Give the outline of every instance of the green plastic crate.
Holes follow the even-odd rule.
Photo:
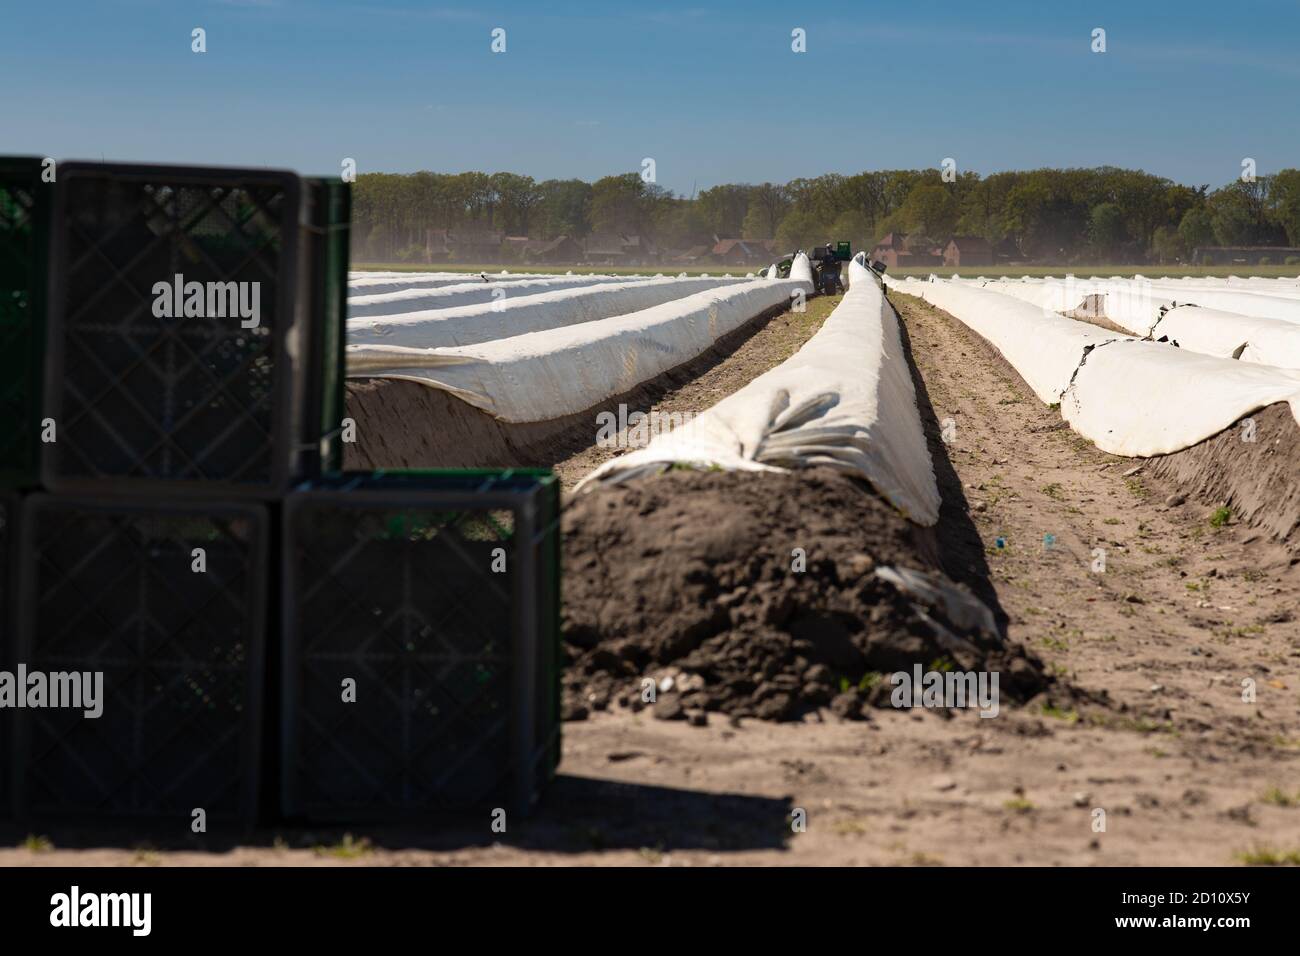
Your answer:
[[[303,485],[288,496],[284,507],[282,597],[282,801],[286,817],[335,822],[399,819],[432,823],[440,810],[528,812],[560,758],[559,482],[547,471],[423,471],[346,474]],[[356,680],[356,701],[342,700],[343,681]],[[504,554],[504,570],[490,566]]]
[[[47,261],[52,185],[42,181],[42,160],[35,158],[0,157],[0,487],[18,488],[34,486],[38,480],[42,387],[42,368],[45,339]]]
[[[342,468],[342,423],[345,413],[345,365],[347,288],[350,257],[351,185],[336,178],[312,178],[303,180],[308,240],[303,246],[311,260],[303,271],[306,280],[301,293],[309,310],[309,326],[314,355],[306,374],[317,379],[308,386],[308,396],[320,396],[319,419],[307,427],[320,437],[317,464],[308,464],[309,474],[334,473]]]
[[[23,500],[19,522],[18,625],[13,659],[38,672],[100,672],[103,676],[102,714],[93,720],[72,709],[19,709],[11,712],[14,812],[20,822],[57,819],[79,822],[144,819],[188,827],[193,808],[203,808],[212,822],[252,824],[257,809],[272,555],[271,512],[262,502],[114,497],[89,498],[35,493]],[[194,568],[195,548],[203,551],[205,564],[200,574]]]
[[[17,588],[17,569],[14,561],[17,517],[19,512],[19,497],[0,490],[0,670],[12,671],[16,661],[17,648],[15,596]],[[12,712],[0,711],[0,820],[7,820],[12,814],[12,803],[10,779],[12,772]]]
[[[309,258],[309,207],[300,177],[288,171],[103,163],[69,161],[60,163],[51,220],[45,414],[57,421],[57,441],[42,446],[42,483],[54,492],[96,495],[112,480],[116,493],[275,498],[314,472],[321,435],[314,428],[321,403],[306,393],[313,354],[309,304],[302,295]],[[259,294],[260,311],[254,327],[233,315],[194,316],[160,314],[157,287],[180,281],[199,284],[221,312],[229,312],[227,297],[234,288]]]

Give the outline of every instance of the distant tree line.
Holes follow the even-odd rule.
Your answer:
[[[831,239],[849,239],[856,248],[869,247],[890,231],[941,243],[953,234],[979,236],[1026,259],[1062,264],[1186,261],[1196,247],[1210,245],[1300,245],[1300,170],[1288,169],[1247,182],[1238,180],[1211,191],[1209,185],[1190,187],[1138,170],[1101,167],[1004,172],[982,177],[969,171],[945,181],[939,170],[887,170],[796,179],[786,183],[718,185],[690,199],[645,181],[636,173],[608,176],[591,183],[576,179],[539,181],[512,173],[462,173],[364,174],[357,177],[354,194],[354,256],[364,260],[419,259],[430,229],[489,231],[544,240],[564,235],[579,239],[594,233],[639,234],[664,249],[685,249],[721,238],[775,239],[780,248],[805,247]]]

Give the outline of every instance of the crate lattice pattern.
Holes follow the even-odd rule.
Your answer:
[[[498,791],[510,771],[512,576],[516,561],[511,511],[360,510],[314,503],[298,512],[291,545],[299,569],[298,633],[301,644],[301,727],[297,768],[303,806],[417,807],[431,803],[465,803]],[[357,703],[341,704],[341,680],[357,679]],[[495,548],[506,549],[506,572],[490,571]]]
[[[249,518],[165,513],[104,512],[48,503],[36,513],[36,619],[28,666],[34,670],[104,671],[103,716],[92,720],[70,710],[31,711],[30,749],[26,761],[26,805],[34,814],[67,812],[115,815],[188,815],[194,807],[203,807],[211,820],[238,816],[250,772],[246,737],[252,668],[260,668],[256,601],[250,599],[251,576],[266,573],[253,559],[255,526]],[[207,571],[194,573],[193,548],[205,550]]]
[[[37,275],[37,237],[33,217],[39,180],[0,171],[0,417],[0,467],[29,468],[33,466],[33,445],[28,430],[36,415],[40,398],[31,360],[37,337],[45,327],[32,314],[33,284],[44,279]]]
[[[13,520],[16,498],[0,493],[0,670],[12,670],[14,664],[15,636],[12,631],[12,615],[11,549],[13,545]],[[0,820],[4,820],[10,815],[12,807],[10,785],[12,742],[10,737],[12,721],[0,717],[0,799]]]
[[[79,176],[67,183],[66,222],[55,224],[66,243],[67,298],[63,318],[63,405],[59,439],[59,474],[72,477],[111,476],[262,483],[272,480],[276,360],[275,333],[281,273],[282,217],[290,200],[282,185],[213,186]],[[157,318],[153,312],[155,282],[173,282],[178,273],[188,282],[260,282],[260,326],[244,329],[238,319]]]

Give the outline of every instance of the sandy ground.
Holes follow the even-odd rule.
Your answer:
[[[979,536],[983,551],[941,537],[950,575],[990,588],[1013,636],[1028,643],[1069,682],[1110,699],[1111,706],[1082,714],[1031,704],[986,720],[967,712],[948,720],[931,712],[875,711],[867,723],[842,723],[827,714],[798,725],[712,718],[703,728],[617,711],[566,725],[562,772],[534,817],[495,835],[485,820],[440,820],[419,832],[353,828],[350,841],[339,831],[268,833],[234,849],[66,848],[39,845],[0,850],[0,865],[49,863],[583,865],[905,864],[1222,865],[1300,858],[1300,572],[1283,549],[1241,525],[1211,526],[1214,502],[1164,503],[1175,490],[1146,479],[1133,461],[1105,456],[1066,428],[984,344],[951,318],[916,299],[896,295],[922,381],[922,408],[937,454],[941,432],[950,439],[936,465],[945,495],[944,531]],[[1255,700],[1243,701],[1243,680],[1254,687]],[[1105,572],[1092,568],[1104,548]]]

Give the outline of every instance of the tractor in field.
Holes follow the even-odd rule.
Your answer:
[[[814,286],[818,292],[825,295],[842,294],[844,289],[841,273],[841,264],[851,261],[851,249],[849,241],[840,241],[834,244],[828,241],[824,246],[814,248],[810,255],[814,276]]]
[[[817,293],[828,295],[842,293],[844,289],[841,273],[841,264],[852,260],[850,241],[839,241],[834,243],[828,242],[822,246],[815,247],[807,253],[812,267],[814,288]],[[777,264],[777,278],[788,278],[793,260],[799,250],[782,258]]]

